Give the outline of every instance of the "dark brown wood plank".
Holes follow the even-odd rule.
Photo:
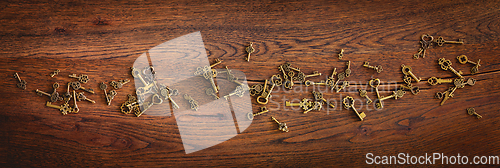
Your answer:
[[[476,2],[472,1],[375,1],[371,2],[287,1],[278,2],[256,1],[241,2],[223,1],[130,1],[44,1],[0,2],[0,51],[2,59],[0,63],[0,85],[2,89],[0,120],[0,164],[6,167],[104,167],[229,166],[319,167],[366,166],[366,152],[378,155],[396,155],[400,152],[418,156],[433,152],[470,157],[496,155],[499,149],[498,112],[499,84],[499,54],[500,10],[498,1]],[[271,112],[256,117],[248,128],[229,140],[197,152],[186,154],[175,115],[160,116],[146,115],[139,117],[119,113],[119,107],[135,89],[133,82],[119,90],[111,106],[107,106],[98,82],[132,78],[129,69],[140,55],[165,42],[197,31],[201,33],[209,61],[219,58],[224,62],[214,68],[222,69],[226,67],[243,72],[250,85],[260,83],[274,74],[279,74],[278,65],[288,62],[308,74],[318,70],[323,76],[310,78],[314,81],[326,80],[334,68],[342,72],[348,59],[352,62],[351,86],[337,94],[325,87],[306,87],[297,83],[292,91],[277,86],[267,107]],[[437,58],[451,59],[454,68],[463,71],[465,77],[477,78],[477,84],[459,90],[443,106],[439,106],[440,100],[434,98],[434,93],[446,90],[450,85],[431,86],[424,81],[414,84],[422,89],[418,95],[407,94],[401,99],[384,101],[384,109],[377,110],[358,95],[357,89],[368,89],[370,98],[375,99],[375,92],[366,83],[372,78],[381,78],[381,95],[390,95],[402,82],[401,64],[410,65],[417,76],[425,79],[432,77],[452,78],[455,74],[441,70],[437,64]],[[92,81],[84,85],[96,89],[96,94],[85,94],[97,103],[79,102],[80,113],[64,116],[55,109],[44,107],[48,97],[35,95],[34,89],[51,91],[52,82],[59,82],[62,86],[57,90],[62,93],[71,73],[88,74]],[[283,106],[285,101],[297,101],[305,97],[312,98],[311,90],[323,90],[325,98],[336,103],[336,108],[328,108],[303,114],[301,109]],[[434,46],[427,50],[426,57],[416,60],[411,57],[417,52],[420,35],[426,33],[449,40],[465,39],[465,45]],[[356,99],[355,107],[367,115],[365,121],[359,121],[352,110],[346,110],[340,106],[341,99],[348,95]],[[475,61],[481,59],[480,74],[470,75],[471,65],[460,65],[455,57],[463,54]],[[285,134],[277,130],[277,124],[269,120],[270,115],[287,123],[291,131]],[[364,61],[383,66],[384,71],[380,74],[361,66]],[[27,90],[18,89],[13,75],[16,71],[28,84]],[[244,49],[249,42],[254,42],[255,51],[249,63],[245,61],[246,54]],[[466,107],[473,107],[484,117],[478,120],[466,114]],[[252,96],[252,112],[257,112],[260,106]],[[344,60],[339,60],[336,56],[341,48],[345,49]],[[58,68],[62,72],[52,79],[47,75]],[[180,97],[175,97],[185,109],[189,104]],[[210,86],[206,81],[195,79],[205,87]],[[169,106],[165,105],[151,110],[157,112]],[[199,100],[202,105],[210,101]],[[187,64],[170,65],[181,67]]]

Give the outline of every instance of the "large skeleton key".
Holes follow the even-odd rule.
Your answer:
[[[452,67],[450,66],[452,65],[451,61],[444,58],[440,58],[438,61],[438,64],[442,66],[439,66],[444,70],[449,70],[451,71],[459,77],[462,78],[464,78],[461,74]]]
[[[351,108],[353,109],[356,114],[360,119],[362,122],[363,120],[366,116],[367,115],[363,112],[359,113],[354,106],[354,99],[352,97],[348,96],[346,96],[343,100],[344,108],[348,109]]]
[[[445,38],[441,37],[438,37],[435,41],[436,44],[438,44],[438,46],[442,46],[444,43],[457,44],[462,44],[464,43],[463,39],[459,39],[458,41],[447,41],[443,39]]]
[[[63,115],[69,114],[67,113],[73,111],[71,107],[70,108],[69,104],[63,104],[59,106],[51,104],[52,103],[48,102],[47,101],[46,106],[49,107],[55,108],[60,110]]]

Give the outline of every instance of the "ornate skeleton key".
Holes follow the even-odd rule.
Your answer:
[[[300,72],[300,68],[295,68],[290,66],[292,65],[288,62],[287,62],[282,65],[284,70],[287,72],[290,72],[292,70],[299,72]],[[289,75],[292,76],[294,75]]]
[[[367,104],[369,104],[373,102],[367,95],[367,91],[366,90],[358,89],[359,94],[362,98],[363,97],[367,99]]]
[[[265,106],[263,106],[261,107],[260,108],[261,111],[255,114],[254,114],[251,112],[247,113],[247,117],[249,120],[253,120],[255,118],[253,117],[259,115],[269,112]]]
[[[72,74],[70,75],[69,76],[69,77],[79,79],[77,80],[82,83],[86,83],[90,80],[89,79],[87,75],[83,75],[83,74],[79,76],[75,75],[77,74]]]
[[[85,100],[91,102],[91,103],[95,103],[95,101],[90,99],[85,96],[83,92],[82,92],[78,93],[78,94],[76,98],[76,100],[81,101]]]
[[[109,94],[107,95],[108,97],[106,98],[110,101],[107,102],[108,106],[112,103],[111,102],[117,94],[118,93],[114,90],[111,90]]]
[[[238,97],[242,97],[247,89],[248,90],[249,90],[248,87],[242,86],[244,85],[241,85],[237,86],[235,90],[231,93],[223,97],[227,100],[229,96],[237,95]],[[266,95],[266,102],[268,101],[267,98],[268,99],[270,95],[270,91],[271,93],[273,88],[274,88],[274,83],[270,90],[268,95]],[[257,99],[257,100],[260,99],[260,95]]]
[[[67,93],[66,91],[63,95],[62,93],[62,97],[66,104],[69,103],[70,99],[73,98],[73,97],[70,92],[69,90],[70,86],[70,83],[68,83],[67,88]]]
[[[212,71],[210,70],[209,66],[206,66],[201,69],[200,68],[202,67],[199,67],[197,71],[193,74],[199,76],[201,75],[202,76],[211,83],[213,89],[215,93],[218,93],[218,88],[215,84],[213,77]],[[214,67],[217,63],[213,65]]]
[[[130,82],[130,80],[128,79],[124,79],[126,80],[119,80],[118,82],[114,81],[111,81],[110,84],[112,86],[116,89],[122,88],[123,85]]]
[[[412,94],[417,95],[420,91],[418,86],[412,86],[411,83],[407,85],[400,85],[400,89],[406,89],[410,91],[411,91]]]
[[[143,78],[141,75],[141,73],[139,69],[137,68],[131,67],[131,73],[134,78],[139,78],[141,82],[142,82],[144,86],[147,86],[148,84]]]
[[[21,79],[19,76],[17,72],[14,74],[14,77],[19,80],[19,84],[18,82],[17,87],[22,89],[25,90],[26,88],[27,81],[26,83],[26,81]]]
[[[191,109],[197,111],[197,110],[199,106],[197,101],[195,100],[190,96],[186,94],[185,93],[184,98],[189,102],[191,106]]]
[[[101,82],[100,85],[100,89],[104,91],[105,96],[107,104],[108,102],[108,105],[110,101],[106,90],[107,89],[107,85],[103,82]]]
[[[252,85],[249,90],[251,96],[259,95],[263,90],[263,86],[260,84],[254,84],[256,85]]]
[[[290,101],[286,101],[285,104],[285,106],[298,106],[302,108],[303,110],[307,110],[313,107],[314,104],[311,100],[310,102],[307,98],[303,98],[301,102],[297,103],[291,103]]]
[[[248,54],[246,59],[247,61],[248,63],[250,59],[250,54],[254,52],[255,50],[253,47],[253,42],[251,42],[250,41],[249,46],[247,46],[245,50]]]
[[[58,69],[54,71],[50,74],[50,77],[54,77],[55,75],[59,75],[57,74],[61,71]]]
[[[55,108],[60,110],[63,115],[65,115],[72,111],[72,110],[71,106],[70,108],[68,104],[63,104],[59,106],[51,104],[52,103],[48,102],[47,101],[46,106],[49,107]]]
[[[449,98],[455,96],[453,95],[454,91],[460,86],[456,86],[451,88],[446,92],[444,92],[443,96],[444,96],[442,101],[441,101],[440,105],[443,105]]]
[[[409,75],[415,79],[417,83],[420,82],[421,78],[417,78],[412,72],[412,68],[409,66],[407,66],[403,64],[400,66],[402,67],[402,71],[405,75]]]
[[[276,85],[277,86],[281,86],[282,84],[283,79],[281,77],[279,74],[275,74],[277,75],[273,75],[270,80],[270,81]]]
[[[380,108],[379,109],[383,108],[383,106],[382,101],[388,99],[392,98],[397,99],[403,97],[403,96],[406,92],[402,90],[396,90],[398,91],[393,91],[393,94],[389,96],[383,97],[379,99],[375,100],[376,104],[376,108]]]
[[[363,65],[365,67],[373,69],[377,71],[377,73],[379,73],[383,71],[382,66],[381,65],[375,66],[373,66],[369,65],[369,62],[365,61]]]
[[[308,80],[304,82],[306,86],[317,85],[321,85],[328,86],[328,84],[324,81],[323,80],[319,82],[313,82]]]
[[[356,114],[360,119],[362,122],[363,120],[366,116],[367,115],[363,112],[359,113],[354,106],[354,99],[352,97],[348,96],[346,96],[343,100],[344,108],[348,109],[351,108],[353,109]]]
[[[445,83],[452,83],[453,81],[453,79],[444,79],[433,77],[432,77],[428,79],[428,83],[431,85],[433,85]]]
[[[373,88],[375,88],[376,94],[378,99],[380,99],[380,95],[378,89],[379,84],[380,86],[380,81],[377,77],[376,79],[372,79],[369,81],[369,85]]]
[[[90,89],[87,89],[81,86],[80,82],[78,81],[73,81],[75,82],[70,82],[70,86],[74,89],[72,90],[76,90],[80,89],[88,92],[93,94],[95,93],[93,89],[89,88]]]
[[[197,111],[197,110],[199,106],[197,101],[195,100],[190,96],[186,94],[185,93],[184,97],[191,105],[191,109]]]
[[[335,83],[334,83],[332,88],[331,86],[331,90],[335,89],[337,85],[340,80],[344,80],[346,77],[346,73],[345,72],[341,72],[343,73],[339,73],[337,76],[337,79]]]
[[[461,64],[463,64],[470,63],[475,65],[471,70],[471,74],[474,74],[478,72],[478,69],[480,65],[481,67],[480,63],[481,59],[478,60],[477,63],[469,60],[468,59],[466,55],[459,55],[461,56],[457,56],[457,58]]]
[[[215,99],[219,99],[219,96],[216,94],[215,94],[213,89],[211,88],[207,88],[206,90],[206,94],[210,96],[213,96]]]
[[[148,93],[152,93],[155,94],[157,90],[154,90],[157,88],[152,86],[156,86],[156,81],[154,81],[152,82],[147,85],[143,87],[140,87],[136,89],[136,94],[139,95],[144,95]]]
[[[167,99],[168,98],[172,104],[174,109],[178,109],[179,107],[176,103],[171,97],[173,95],[177,95],[178,93],[176,91],[172,90],[171,89],[167,87],[162,87],[164,88],[160,89],[160,94],[165,98],[163,99]]]
[[[463,39],[459,39],[458,41],[447,41],[442,38],[444,37],[438,37],[435,41],[436,44],[438,44],[438,46],[442,46],[444,43],[457,44],[461,44],[465,43],[463,41]]]
[[[476,113],[474,108],[470,107],[471,108],[467,108],[467,113],[470,115],[476,115],[478,119],[479,119],[483,117],[477,113]]]
[[[392,98],[396,99],[397,100],[399,98],[403,97],[406,92],[402,90],[396,90],[398,91],[393,91],[393,94],[389,96],[383,97],[377,100],[381,101],[386,100]]]
[[[74,106],[70,112],[73,113],[78,113],[79,112],[79,108],[78,108],[77,104],[76,100],[77,102],[76,98],[74,100]],[[76,93],[73,89],[73,97],[75,97],[76,97]]]
[[[349,77],[351,73],[351,71],[350,67],[351,61],[349,61],[346,63],[347,67],[344,72],[345,72],[345,77]]]
[[[294,80],[297,81],[304,82],[305,80],[305,78],[317,76],[323,75],[317,71],[314,71],[313,74],[309,75],[305,75],[303,72],[299,72],[295,78],[294,76]]]
[[[280,122],[273,117],[270,118],[277,123],[278,123],[279,127],[278,129],[284,132],[289,132],[289,130],[286,124],[287,123],[281,122]]]
[[[377,77],[376,79],[371,79],[369,82],[369,84],[373,89],[374,87],[377,95],[377,99],[380,99],[381,98],[379,93],[378,86],[380,85],[380,81]],[[380,109],[383,108],[383,107],[380,101],[375,103],[376,108]]]
[[[308,109],[303,112],[305,114],[311,111],[311,110],[315,110],[317,111],[321,110],[322,106],[322,102],[314,102],[314,103],[313,107],[312,107]]]
[[[137,101],[137,98],[136,98],[130,94],[128,94],[128,100],[122,104],[122,106],[120,108],[122,113],[126,114],[130,114],[133,111],[140,111],[139,104]]]
[[[312,91],[312,95],[313,94],[316,101],[323,101],[328,104],[333,108],[336,107],[331,103],[329,103],[325,98],[324,100],[323,93],[314,91]]]
[[[288,89],[292,89],[294,83],[290,80],[292,80],[292,76],[291,75],[289,79],[288,80],[288,75],[287,75],[285,70],[283,69],[283,65],[280,65],[279,68],[280,70],[283,74],[285,82],[283,83],[284,87]]]
[[[36,93],[41,96],[41,95],[45,95],[49,97],[50,97],[50,102],[55,102],[59,100],[63,100],[62,97],[60,97],[58,92],[56,90],[59,86],[59,85],[57,82],[53,84],[54,92],[53,90],[52,94],[47,93],[39,90],[37,89],[36,88]]]
[[[335,89],[337,93],[341,90],[349,86],[350,83],[347,81],[343,81],[343,84],[339,86],[337,84],[335,88]]]
[[[452,67],[450,66],[452,65],[451,61],[444,58],[440,58],[438,61],[438,64],[442,66],[439,66],[444,70],[449,70],[451,71],[459,77],[462,78],[464,78],[461,74]]]
[[[341,49],[340,53],[338,54],[338,58],[340,61],[343,57],[344,51],[344,49]]]
[[[269,98],[271,95],[272,91],[275,86],[275,85],[273,82],[271,87],[268,92],[267,90],[266,92],[267,86],[267,81],[268,83],[267,79],[266,79],[264,88],[262,94],[259,96],[258,96],[256,101],[260,104],[267,104],[269,100]],[[261,99],[263,99],[266,101],[261,101]]]
[[[334,85],[334,80],[335,82],[334,77],[336,75],[337,75],[336,69],[335,67],[331,75],[332,76],[329,76],[326,82],[327,85],[331,87],[335,86]]]

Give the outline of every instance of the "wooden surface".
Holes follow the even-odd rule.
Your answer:
[[[0,2],[0,52],[2,56],[0,63],[1,76],[0,147],[0,166],[5,167],[129,167],[246,166],[299,167],[366,166],[366,153],[372,153],[379,156],[406,153],[417,156],[433,153],[443,153],[449,156],[460,154],[468,157],[498,155],[500,141],[499,122],[500,75],[499,71],[500,3],[496,1],[371,1],[367,2],[349,1],[285,1],[277,2],[255,1],[236,2],[228,1],[100,1],[42,1]],[[283,106],[285,101],[311,97],[312,87],[296,85],[292,92],[277,87],[268,106],[270,113],[255,117],[250,126],[233,138],[212,147],[189,154],[185,153],[175,117],[145,115],[138,118],[120,113],[119,106],[134,89],[134,84],[127,84],[118,93],[111,106],[107,106],[97,82],[132,78],[129,69],[137,58],[148,50],[166,41],[197,31],[201,32],[210,63],[216,58],[225,60],[219,68],[226,66],[244,72],[250,84],[261,83],[272,75],[279,73],[277,66],[287,61],[307,74],[318,71],[325,75],[309,79],[317,82],[329,76],[333,68],[343,72],[346,60],[352,61],[351,87],[339,93],[326,91],[326,87],[316,87],[323,91],[326,99],[336,102],[337,108],[303,114],[301,110]],[[454,68],[463,71],[465,76],[477,79],[477,84],[459,90],[443,106],[439,106],[440,100],[434,98],[434,93],[446,90],[450,84],[431,86],[424,81],[414,84],[422,89],[418,95],[407,94],[401,99],[384,101],[384,109],[378,110],[364,104],[356,89],[367,88],[371,99],[376,99],[375,91],[366,85],[369,79],[378,77],[382,81],[381,95],[386,96],[402,82],[401,63],[412,66],[414,73],[425,80],[430,77],[454,78],[454,73],[441,70],[437,64],[437,59],[442,57],[452,60]],[[73,80],[66,76],[72,73],[87,74],[92,79],[87,85],[98,92],[87,97],[96,100],[95,104],[79,102],[80,113],[64,116],[55,109],[44,107],[48,97],[37,96],[33,90],[51,91],[52,82],[66,83]],[[419,47],[419,37],[425,33],[450,40],[465,39],[465,45],[446,44],[441,47],[434,46],[427,50],[426,57],[416,60],[412,57]],[[355,107],[367,115],[364,121],[359,121],[353,111],[340,108],[339,100],[348,95],[357,99]],[[470,75],[471,64],[461,65],[454,57],[463,54],[475,61],[481,59],[480,74]],[[277,130],[277,124],[269,119],[271,115],[287,123],[291,132],[285,133]],[[248,42],[254,42],[255,51],[250,62],[246,62],[244,49]],[[383,66],[384,70],[379,74],[362,66],[364,61]],[[27,90],[16,88],[17,80],[12,77],[16,71],[28,84]],[[466,114],[466,107],[474,107],[484,118],[478,119]],[[339,60],[336,56],[341,48],[345,49],[344,60]],[[62,72],[52,79],[47,75],[58,68]],[[261,106],[252,97],[254,113]]]

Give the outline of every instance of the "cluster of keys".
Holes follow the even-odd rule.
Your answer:
[[[131,95],[128,95],[128,100],[122,104],[120,108],[122,113],[127,114],[133,113],[138,117],[141,115],[152,106],[162,104],[164,100],[168,100],[172,103],[173,109],[178,109],[179,105],[173,100],[172,96],[180,95],[178,89],[172,89],[169,87],[156,81],[155,76],[154,67],[149,66],[142,69],[140,69],[133,67],[131,69],[132,76],[143,84],[143,86],[136,89],[137,98]],[[214,78],[216,78],[219,73],[226,72],[226,79],[231,82],[238,84],[234,90],[234,91],[223,97],[227,99],[231,96],[235,95],[241,97],[243,96],[245,92],[249,90],[248,86],[240,82],[230,69],[226,66],[226,70],[218,71],[211,68],[223,62],[219,59],[216,59],[214,64],[198,67],[194,73],[195,76],[199,76],[207,80],[211,85],[211,87],[204,89],[207,96],[211,96],[215,99],[219,99],[218,92],[219,94],[219,88],[216,84]],[[197,111],[199,107],[198,101],[186,93],[182,97],[189,102],[191,109]],[[120,80],[117,84],[123,83]]]
[[[453,72],[458,78],[452,79],[444,79],[433,77],[429,78],[427,82],[431,85],[433,85],[445,83],[451,83],[455,86],[450,87],[450,88],[443,92],[437,92],[435,96],[435,98],[440,99],[442,99],[440,105],[443,105],[448,99],[453,97],[456,89],[465,87],[465,85],[469,85],[471,86],[475,84],[476,80],[473,78],[468,78],[466,81],[465,79],[461,74],[461,72],[457,71],[452,67],[451,66],[452,64],[450,60],[443,58],[438,58],[438,63],[442,69],[446,71],[448,70]],[[458,57],[465,56],[466,55],[462,55]]]
[[[139,117],[151,107],[154,105],[162,104],[164,100],[168,100],[171,102],[174,109],[178,109],[179,107],[175,101],[173,100],[171,96],[175,96],[179,94],[178,90],[169,88],[169,87],[156,81],[154,68],[152,66],[148,66],[142,69],[131,67],[131,73],[134,78],[139,80],[144,85],[136,88],[136,93],[137,97],[132,96],[134,95],[129,94],[127,99],[120,107],[121,113],[128,114],[132,113]],[[111,84],[115,89],[119,88],[124,84],[129,82],[129,80],[114,82],[112,80]],[[105,92],[105,96],[107,97],[108,105],[112,98],[117,93],[111,93],[115,90],[113,90],[109,93],[113,95],[106,94],[105,87],[101,84],[102,88]]]
[[[338,92],[343,89],[349,86],[349,82],[344,80],[340,86],[339,82],[345,79],[350,76],[351,72],[350,65],[350,61],[347,61],[346,64],[347,68],[342,73],[337,74],[335,67],[332,73],[328,78],[326,82],[325,81],[317,82],[313,82],[305,79],[309,77],[321,76],[322,74],[316,71],[309,75],[307,75],[298,68],[292,67],[290,63],[285,63],[277,67],[281,74],[272,75],[270,79],[266,79],[263,85],[259,84],[252,85],[249,90],[251,96],[257,96],[256,101],[260,104],[264,105],[268,103],[271,96],[271,93],[275,86],[282,86],[288,89],[292,89],[294,85],[294,81],[299,81],[297,82],[303,83],[307,86],[318,85],[325,85],[331,87],[332,91],[334,89]],[[302,99],[302,101],[298,103],[292,103],[288,101],[285,102],[285,106],[297,106],[301,107],[304,111],[305,114],[313,110],[317,110],[318,111],[322,109],[323,103],[327,103],[332,107],[336,107],[332,103],[328,103],[327,100],[323,98],[323,93],[314,91],[312,93],[314,97],[315,101],[312,101],[306,98]],[[251,113],[248,113],[248,118],[251,120],[255,116],[269,111],[265,107],[261,107],[261,112],[255,114]],[[274,118],[272,119],[279,124],[282,131],[288,132],[288,128],[285,123],[280,123]],[[335,80],[335,75],[337,75],[337,79]]]
[[[439,37],[436,39],[434,39],[434,37],[428,34],[423,34],[425,35],[421,35],[421,39],[419,42],[421,46],[418,50],[419,51],[415,54],[413,56],[414,59],[419,59],[420,57],[425,58],[425,54],[427,49],[428,49],[434,44],[436,44],[438,46],[444,46],[442,45],[446,43],[453,44],[464,44],[464,43],[463,39],[459,39],[458,41],[445,41],[443,37]]]
[[[69,77],[78,79],[76,81],[68,82],[66,92],[61,95],[56,91],[60,87],[59,83],[55,82],[52,86],[54,90],[50,93],[45,92],[38,89],[34,90],[38,95],[43,96],[43,95],[48,96],[50,100],[46,102],[46,106],[58,109],[64,115],[72,113],[78,113],[79,109],[76,101],[81,101],[85,100],[95,104],[95,101],[88,98],[84,95],[84,92],[77,93],[76,90],[82,90],[94,94],[95,92],[90,88],[86,88],[80,85],[83,83],[87,83],[89,80],[88,76],[83,74],[78,76],[75,74],[70,74]],[[53,77],[58,74],[61,70],[57,70],[52,73],[48,76]],[[51,104],[58,101],[63,101],[63,104],[59,105]],[[73,97],[74,103],[73,101],[73,106],[70,106],[69,103]],[[70,92],[70,88],[73,88],[72,93]],[[18,76],[17,73],[14,75]],[[27,82],[23,82],[24,84]]]
[[[378,98],[374,101],[372,101],[367,94],[367,91],[362,89],[358,89],[358,90],[360,97],[363,97],[367,99],[366,104],[370,104],[375,101],[375,107],[378,109],[382,109],[383,107],[383,101],[389,99],[393,98],[397,100],[399,98],[403,97],[406,92],[401,88],[398,90],[392,92],[394,93],[388,96],[381,96],[379,92],[378,87],[379,87],[381,82],[380,79],[376,78],[371,80],[367,83],[371,86],[370,87],[374,88],[375,92]],[[342,103],[343,101],[344,108],[348,109],[352,108],[353,110],[360,119],[362,122],[366,115],[364,112],[359,113],[355,108],[354,105],[354,100],[351,96],[347,96],[343,99]]]
[[[443,70],[452,72],[459,78],[451,79],[443,79],[435,77],[428,78],[428,83],[431,85],[435,85],[445,83],[451,83],[454,85],[443,92],[437,92],[434,98],[442,99],[440,105],[443,105],[448,99],[453,97],[456,89],[465,87],[465,85],[474,85],[476,81],[474,78],[469,78],[466,80],[462,75],[463,73],[454,69],[450,60],[443,58],[438,58],[438,64]],[[439,37],[436,39],[432,36],[428,34],[423,34],[420,41],[421,46],[416,54],[412,55],[415,60],[421,57],[425,59],[425,53],[428,48],[435,44],[438,46],[442,46],[446,43],[455,44],[464,44],[463,38],[456,41],[446,41],[443,37]],[[473,66],[470,71],[472,75],[473,75],[479,72],[480,63],[480,59],[476,62],[469,60],[466,55],[461,55],[456,57],[460,64],[465,64],[469,63],[474,65]],[[407,89],[412,91],[414,94],[418,93],[417,88],[412,89],[411,85],[407,82],[408,78],[405,76],[404,81],[409,85],[403,87]],[[404,68],[402,72],[406,74]],[[421,80],[414,79],[418,82]]]
[[[223,61],[219,59],[215,59],[215,63],[209,66],[199,67],[197,69],[195,73],[193,74],[196,76],[200,76],[207,80],[211,83],[212,87],[213,88],[206,88],[205,91],[206,95],[215,97],[213,99],[217,99],[221,98],[217,95],[220,92],[218,91],[219,87],[214,83],[214,78],[216,78],[218,74],[223,72],[226,73],[226,79],[230,82],[236,83],[237,85],[233,92],[229,93],[230,94],[223,96],[226,100],[231,96],[235,95],[239,97],[241,97],[249,90],[248,86],[240,82],[238,78],[233,74],[232,75],[232,70],[230,70],[226,65],[225,68],[227,70],[218,71],[215,69],[210,69],[222,62]],[[185,99],[190,101],[191,105],[193,106],[193,102],[192,104],[191,102],[195,100],[190,99],[185,96]]]

